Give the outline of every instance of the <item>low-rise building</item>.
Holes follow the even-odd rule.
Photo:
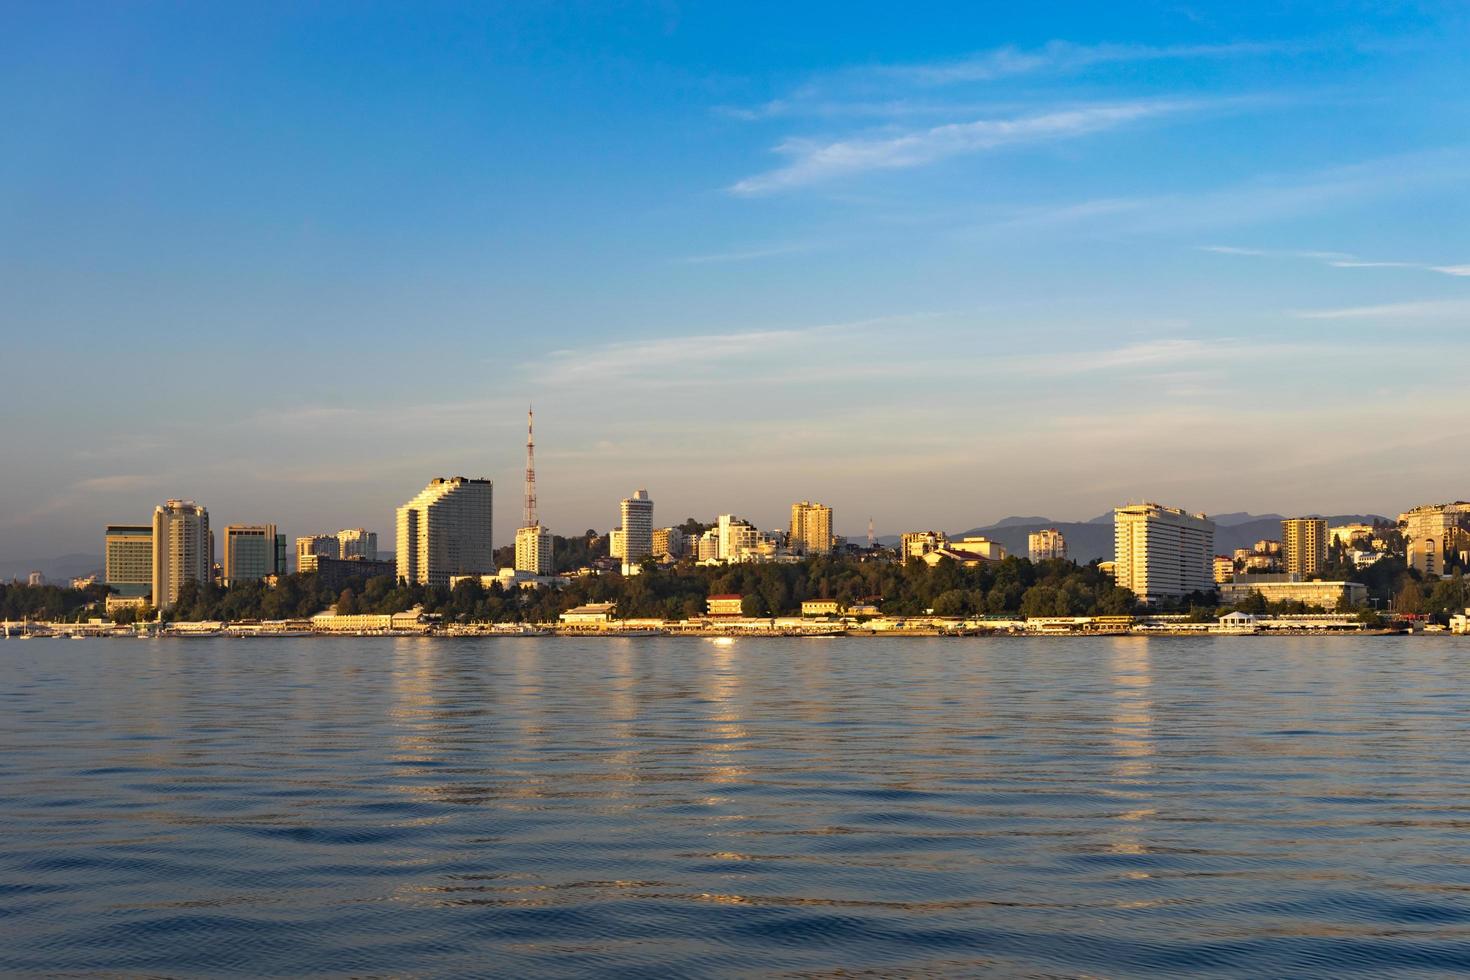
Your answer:
[[[743,595],[737,594],[710,595],[707,600],[707,612],[710,617],[738,617],[743,615]]]
[[[1320,581],[1303,582],[1296,576],[1282,574],[1278,575],[1237,575],[1232,582],[1220,585],[1220,601],[1224,604],[1234,604],[1246,600],[1254,593],[1260,593],[1267,602],[1303,602],[1308,606],[1330,611],[1337,609],[1344,600],[1354,606],[1366,603],[1368,594],[1367,586],[1361,583],[1341,581],[1324,582]]]
[[[338,614],[335,609],[311,616],[311,627],[314,631],[329,632],[366,632],[420,630],[427,628],[423,607],[417,606],[407,611],[389,614]]]
[[[486,590],[498,584],[503,590],[560,586],[568,584],[570,580],[567,576],[538,575],[516,568],[503,567],[494,575],[474,575],[452,576],[448,582],[451,590],[461,582],[475,580]]]
[[[588,603],[568,610],[560,614],[559,620],[565,625],[588,626],[600,626],[606,624],[615,617],[615,603],[610,602],[602,603]]]
[[[1449,627],[1451,633],[1463,635],[1470,634],[1470,608],[1467,608],[1464,613],[1450,617]]]
[[[801,606],[802,616],[823,616],[836,615],[840,613],[840,605],[836,599],[811,599],[802,601]]]
[[[933,566],[944,560],[952,560],[966,567],[974,567],[999,560],[968,551],[960,550],[956,547],[944,547],[924,554],[920,559],[928,565]]]

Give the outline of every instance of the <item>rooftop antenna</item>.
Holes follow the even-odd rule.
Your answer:
[[[524,503],[524,526],[529,527],[539,526],[537,510],[537,502],[535,478],[533,426],[534,420],[534,413],[528,405],[528,435],[526,447],[526,461]]]

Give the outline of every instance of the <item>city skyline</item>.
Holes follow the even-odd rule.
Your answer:
[[[14,95],[0,187],[0,271],[12,404],[26,419],[1,436],[0,557],[17,560],[97,552],[100,527],[142,521],[163,499],[198,499],[223,522],[272,521],[292,535],[356,525],[393,539],[393,509],[438,474],[520,483],[523,410],[537,404],[539,501],[545,525],[559,535],[611,527],[610,505],[646,485],[666,523],[736,511],[765,529],[785,526],[792,500],[818,499],[835,510],[834,533],[860,540],[870,515],[884,537],[922,526],[959,531],[1015,515],[1087,521],[1126,501],[1161,498],[1206,513],[1394,513],[1467,496],[1457,450],[1470,405],[1429,385],[1422,353],[1450,363],[1470,355],[1470,154],[1461,99],[1470,16],[1453,6],[1295,13],[1247,3],[1200,18],[1142,3],[1125,10],[960,10],[927,18],[868,9],[617,10],[566,18],[549,10],[442,10],[414,14],[329,5],[307,10],[8,9],[0,22],[1,77]],[[250,399],[222,397],[216,373],[251,376]],[[493,538],[513,541],[517,508],[501,507]],[[772,23],[804,43],[769,43]]]

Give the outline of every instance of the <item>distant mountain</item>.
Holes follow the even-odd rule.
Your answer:
[[[17,578],[24,581],[32,571],[40,571],[51,584],[67,584],[71,578],[93,574],[102,575],[103,557],[95,554],[75,553],[52,558],[37,558],[21,560],[0,559],[0,580],[9,581]]]
[[[1050,526],[1051,522],[1049,518],[1036,516],[1026,517],[1010,516],[993,523],[992,528],[1002,528],[1016,526],[1035,526],[1039,525]]]

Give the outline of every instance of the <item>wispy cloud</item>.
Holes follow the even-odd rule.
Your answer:
[[[1379,268],[1405,269],[1432,272],[1457,277],[1470,277],[1470,264],[1448,265],[1401,261],[1367,260],[1345,252],[1324,251],[1267,249],[1212,245],[1200,246],[1200,250],[1225,255],[1315,260],[1334,268],[1352,269]]]
[[[1247,41],[1210,45],[1185,45],[1155,46],[1135,44],[1109,44],[1083,45],[1057,40],[1031,50],[1008,46],[982,52],[960,59],[915,65],[891,66],[877,70],[889,76],[927,85],[943,85],[990,80],[1040,72],[1075,72],[1095,65],[1167,60],[1225,59],[1300,52],[1309,46],[1303,42],[1271,41]]]
[[[963,107],[927,96],[935,90],[958,85],[992,82],[1020,76],[1075,73],[1095,66],[1159,61],[1218,60],[1297,53],[1314,47],[1314,41],[1242,41],[1218,44],[1160,46],[1111,43],[1088,45],[1057,39],[1035,48],[1004,46],[977,52],[962,57],[911,64],[857,65],[816,75],[785,95],[754,106],[717,108],[721,114],[750,122],[789,117],[869,116],[892,117],[963,111]],[[1019,110],[992,106],[976,110],[987,112]]]
[[[1057,110],[1007,119],[984,119],[938,126],[890,137],[845,139],[822,143],[806,140],[789,140],[777,146],[775,151],[792,158],[792,162],[781,168],[741,180],[731,187],[733,194],[752,195],[771,193],[869,171],[903,169],[926,165],[950,157],[1019,144],[1074,138],[1115,128],[1147,118],[1178,113],[1198,107],[1199,103],[1179,100],[1144,100]]]
[[[1427,300],[1327,309],[1298,311],[1294,313],[1297,318],[1315,320],[1429,318],[1455,317],[1460,318],[1470,316],[1470,299],[1457,300]]]
[[[811,243],[790,243],[748,249],[681,257],[675,260],[677,263],[693,265],[734,263],[808,252],[815,250],[817,246]]]
[[[1444,186],[1462,185],[1470,181],[1470,153],[1463,146],[1446,149],[1396,155],[1300,174],[1266,174],[1245,182],[1194,191],[1147,196],[1102,198],[1031,208],[976,230],[1008,230],[1020,227],[1080,226],[1108,224],[1108,232],[1165,233],[1275,222],[1287,217]],[[1350,261],[1354,256],[1335,252],[1310,255],[1323,260]],[[1249,249],[1236,254],[1252,254]]]

